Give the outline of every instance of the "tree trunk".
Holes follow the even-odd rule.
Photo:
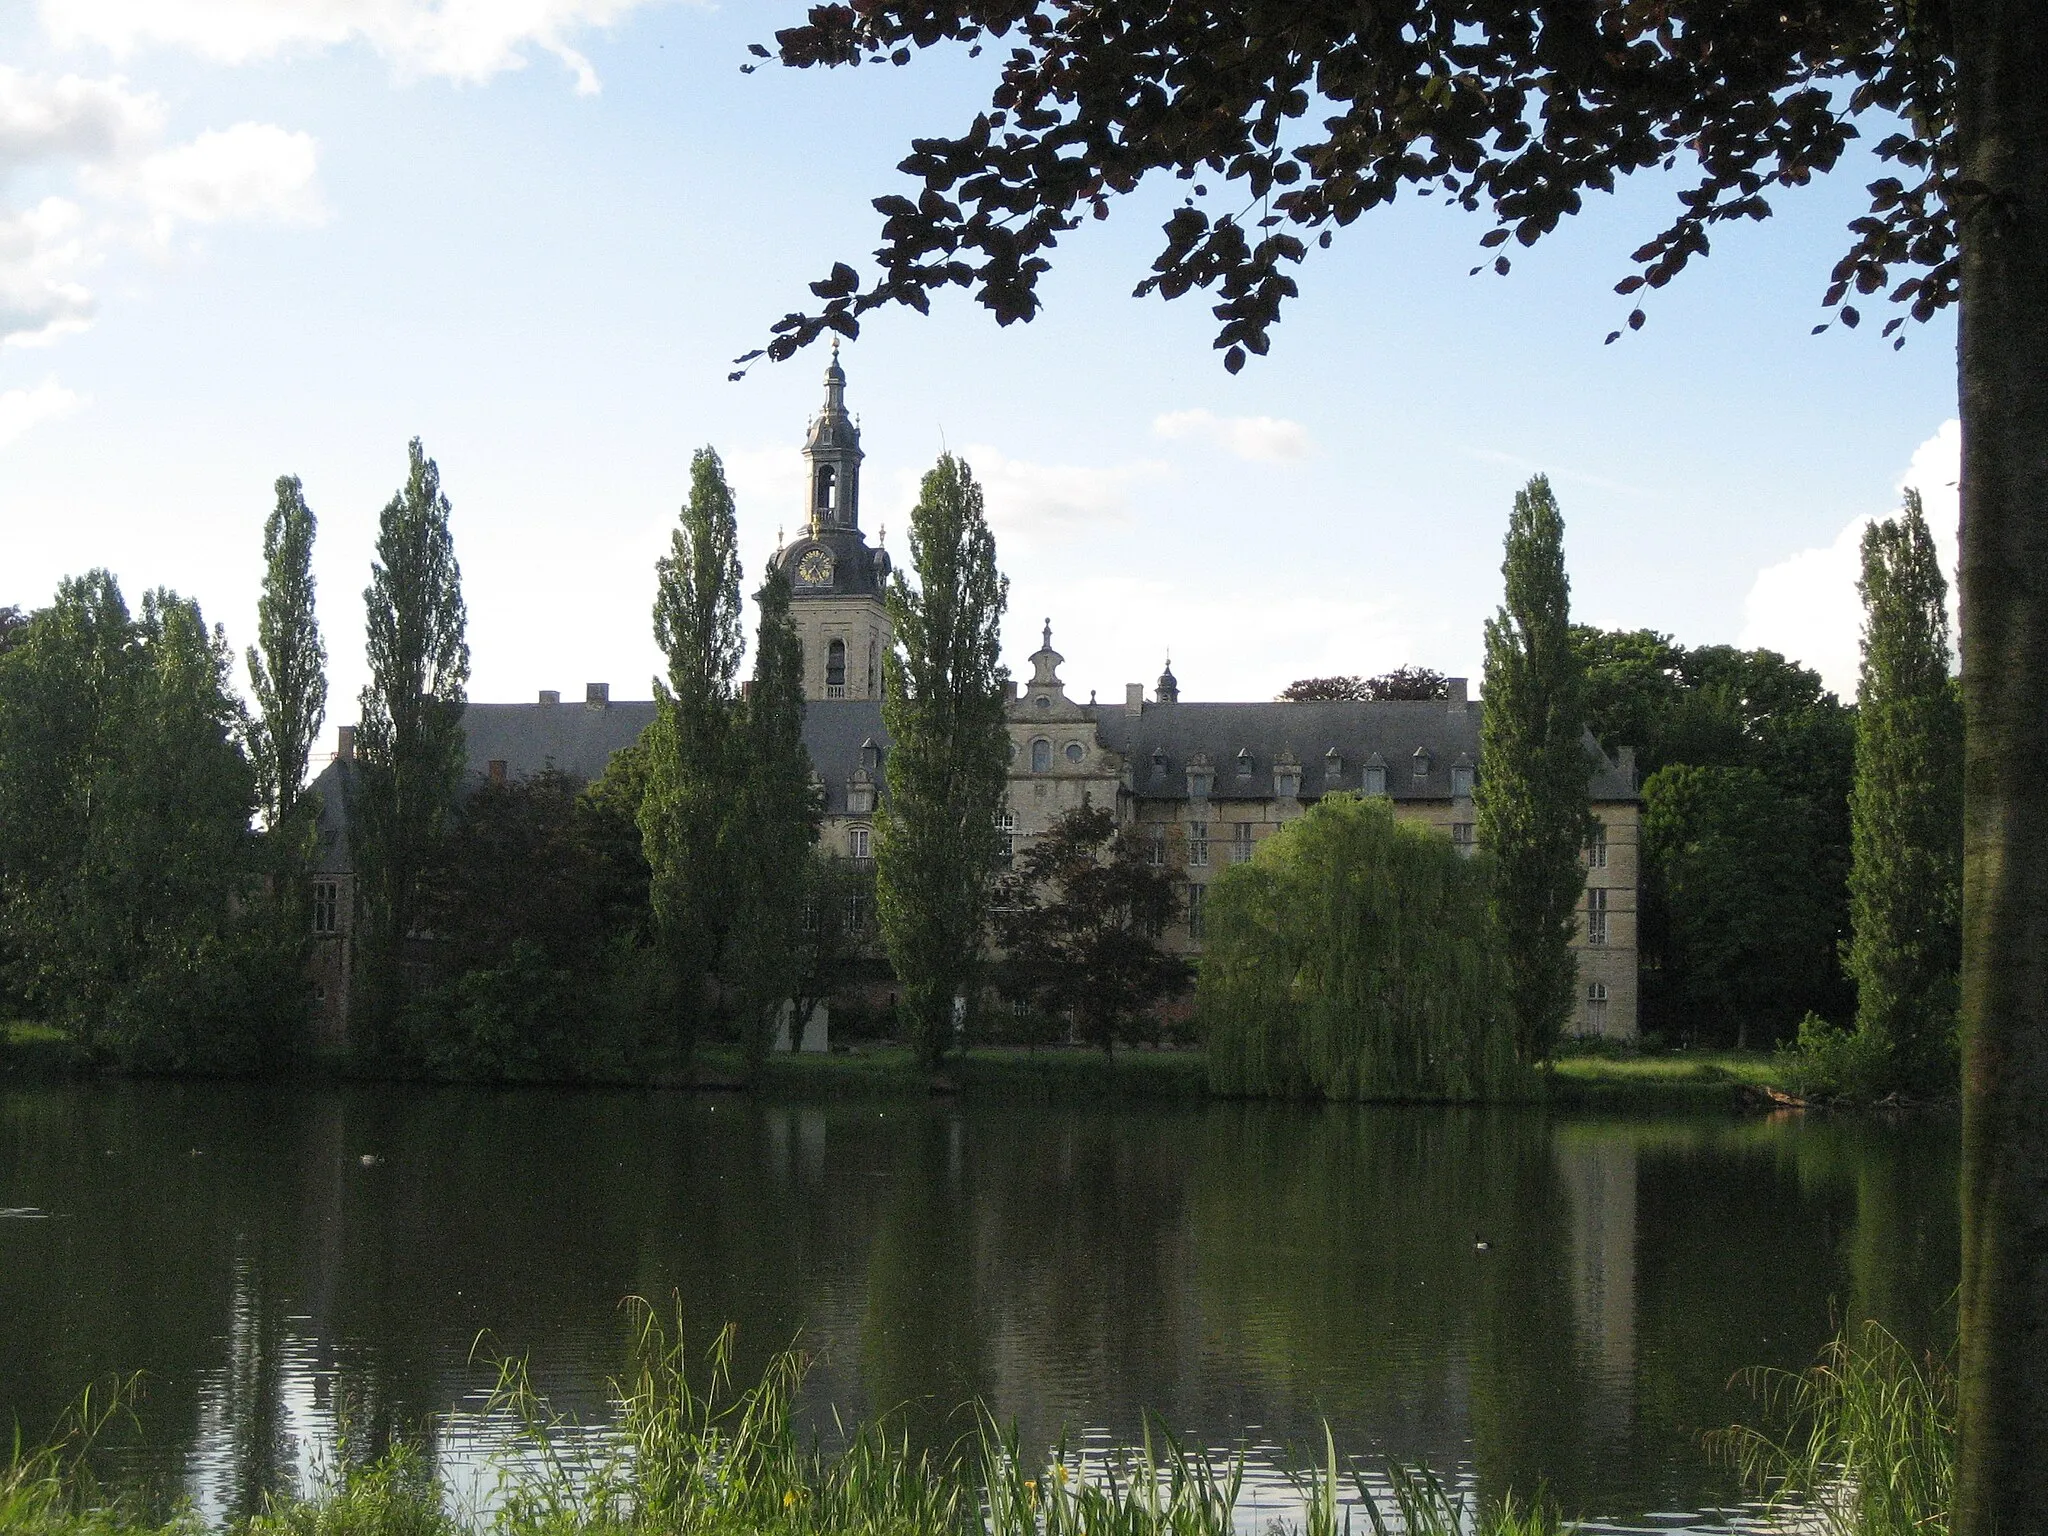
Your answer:
[[[1962,653],[1966,720],[1964,931],[1962,986],[1963,1098],[1961,1348],[1961,1429],[1956,1536],[2021,1536],[2048,1531],[2048,8],[2038,0],[1956,0],[1952,13],[1958,74],[1957,139],[1964,187],[1959,365],[1963,446],[1961,562]]]

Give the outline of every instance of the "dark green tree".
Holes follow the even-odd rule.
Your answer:
[[[1714,841],[1731,859],[1769,865],[1776,871],[1767,902],[1810,917],[1835,938],[1819,955],[1774,945],[1754,957],[1758,982],[1770,978],[1772,1025],[1810,1013],[1844,1019],[1854,1002],[1836,948],[1848,935],[1849,787],[1853,776],[1854,714],[1825,689],[1817,674],[1773,652],[1711,645],[1689,649],[1654,631],[1606,631],[1575,625],[1573,644],[1586,665],[1590,725],[1608,751],[1632,747],[1646,788],[1667,767],[1740,770],[1760,774],[1772,786],[1771,814],[1748,830],[1730,822]],[[1722,1039],[1722,1010],[1701,1000],[1722,996],[1720,982],[1688,972],[1693,959],[1720,951],[1684,940],[1710,931],[1720,919],[1684,906],[1719,889],[1712,881],[1668,879],[1661,846],[1648,847],[1639,897],[1638,944],[1644,967],[1642,1014],[1645,1027],[1690,1039]],[[1780,857],[1788,835],[1803,852],[1796,862]],[[1743,926],[1741,931],[1766,941],[1764,930]]]
[[[275,482],[276,502],[264,528],[265,577],[258,612],[259,645],[247,651],[247,667],[258,710],[250,730],[250,745],[266,825],[274,835],[288,836],[307,778],[308,765],[324,719],[326,705],[325,648],[317,622],[311,558],[317,523],[296,476],[283,476]]]
[[[1300,679],[1289,684],[1278,696],[1279,701],[1298,702],[1360,701],[1370,697],[1365,680],[1355,675],[1335,675]]]
[[[790,582],[785,570],[771,569],[757,597],[759,616],[753,678],[743,700],[735,743],[738,753],[734,832],[735,918],[725,967],[750,1068],[757,1071],[772,1041],[777,1015],[788,1005],[793,1033],[800,1036],[803,1018],[793,1012],[802,981],[804,912],[821,809],[803,736],[802,646],[790,615]]]
[[[2048,903],[2048,458],[2048,397],[2040,366],[2048,337],[2048,144],[2048,8],[2015,0],[1844,0],[1787,7],[1701,0],[1540,6],[1525,0],[1316,0],[1232,9],[1154,1],[1077,7],[1060,0],[887,0],[879,5],[820,5],[776,37],[781,62],[797,67],[908,60],[924,47],[978,48],[998,35],[1007,51],[988,107],[956,137],[919,137],[903,165],[917,196],[879,199],[885,221],[874,281],[841,263],[815,287],[823,308],[781,320],[766,351],[779,358],[887,303],[927,308],[933,290],[965,285],[1004,323],[1030,318],[1057,239],[1151,179],[1196,181],[1166,218],[1164,247],[1138,291],[1172,296],[1212,288],[1226,368],[1263,353],[1307,251],[1408,188],[1493,216],[1483,247],[1534,243],[1624,175],[1686,167],[1673,221],[1636,250],[1624,295],[1666,284],[1728,223],[1769,216],[1781,197],[1838,167],[1865,131],[1892,173],[1868,182],[1871,202],[1822,299],[1851,327],[1870,294],[1903,306],[1884,333],[1956,305],[1963,442],[1961,609],[1971,617],[1963,673],[1967,735],[1963,998],[1965,1168],[1959,1536],[2042,1530],[2048,1497],[2048,1350],[2012,1347],[2048,1309],[2048,1275],[2036,1238],[2048,1222],[2048,929],[2033,919]]]
[[[995,926],[1005,951],[1006,991],[1027,999],[1042,1015],[1072,1018],[1081,1037],[1111,1056],[1119,1039],[1129,1039],[1157,1003],[1184,990],[1190,977],[1186,962],[1162,948],[1161,937],[1180,912],[1176,872],[1152,862],[1133,828],[1119,828],[1112,808],[1084,805],[1063,813],[1028,844],[1006,882],[1005,905]]]
[[[885,661],[883,718],[893,742],[888,770],[889,798],[877,822],[878,916],[920,1063],[935,1067],[952,1046],[955,999],[966,996],[979,960],[989,885],[1000,847],[996,820],[1006,787],[1009,744],[1003,708],[1007,672],[1000,664],[1000,625],[1007,601],[1007,583],[997,570],[994,539],[985,519],[982,492],[968,465],[947,453],[925,477],[911,519],[910,545],[915,587],[899,572],[887,599],[895,643]]]
[[[1937,1092],[1953,1081],[1956,978],[1961,956],[1962,774],[1963,723],[1958,693],[1951,679],[1947,592],[1917,491],[1908,489],[1901,516],[1871,525],[1863,534],[1861,583],[1865,621],[1859,682],[1852,814],[1853,861],[1848,877],[1853,934],[1847,959],[1857,987],[1857,1028],[1883,1087]]]
[[[24,635],[30,618],[16,605],[0,605],[0,656],[10,650]]]
[[[366,652],[372,681],[361,692],[354,770],[346,790],[351,843],[359,874],[358,983],[355,990],[362,1028],[357,1045],[375,1055],[396,1048],[392,1032],[404,995],[404,946],[420,920],[423,886],[458,790],[465,760],[462,720],[469,669],[465,608],[449,522],[451,505],[441,490],[438,469],[416,437],[410,443],[407,483],[382,510],[367,604]]]
[[[1539,474],[1516,498],[1505,543],[1503,606],[1487,623],[1481,730],[1483,768],[1475,792],[1479,840],[1493,858],[1492,915],[1505,969],[1508,1005],[1519,1059],[1529,1065],[1547,1059],[1572,1012],[1577,971],[1570,948],[1585,871],[1579,859],[1592,827],[1587,788],[1592,764],[1584,745],[1586,698],[1583,664],[1572,645],[1562,519],[1546,478]]]
[[[1801,798],[1756,768],[1673,765],[1656,771],[1644,784],[1643,852],[1650,886],[1662,897],[1662,929],[1659,951],[1660,1021],[1690,1040],[1745,1049],[1758,1039],[1768,1042],[1790,1034],[1807,1008],[1812,976],[1828,967],[1836,937],[1828,904],[1813,902],[1809,874],[1817,862],[1813,820]]]
[[[670,553],[658,562],[653,633],[667,660],[667,679],[655,679],[657,717],[645,737],[647,779],[639,812],[659,944],[672,975],[675,1003],[672,1042],[679,1056],[688,1056],[709,1013],[712,989],[730,929],[734,883],[731,837],[736,781],[737,676],[742,654],[740,579],[734,501],[716,452],[707,447],[693,455],[691,493],[672,537]]]
[[[645,924],[646,882],[635,830],[630,839],[620,837],[620,819],[568,776],[549,768],[526,779],[480,784],[463,797],[427,877],[423,913],[436,938],[434,961],[441,982],[404,1012],[409,1048],[430,1070],[463,1078],[563,1078],[613,1072],[621,1066],[638,1022],[613,1006],[612,975],[620,945],[633,943]]]
[[[0,663],[0,918],[19,991],[36,1011],[66,1029],[89,1060],[157,1070],[243,1070],[263,1064],[285,1045],[299,988],[292,964],[296,932],[283,934],[261,889],[257,844],[248,824],[255,805],[254,776],[239,746],[246,721],[228,683],[230,654],[220,630],[209,631],[196,605],[164,590],[151,592],[133,619],[112,576],[96,572],[67,582]]]
[[[1388,673],[1368,679],[1364,682],[1365,696],[1373,700],[1412,701],[1442,700],[1448,698],[1448,678],[1431,668],[1414,665],[1404,665]]]
[[[814,848],[807,863],[798,940],[795,988],[792,993],[793,1029],[798,1029],[818,1005],[830,1005],[867,966],[874,948],[875,877],[871,861],[847,860]]]

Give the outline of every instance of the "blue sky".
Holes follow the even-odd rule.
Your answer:
[[[513,699],[605,679],[620,697],[648,695],[652,576],[698,445],[717,446],[739,491],[747,577],[802,509],[795,450],[820,393],[822,351],[727,382],[728,369],[834,260],[864,258],[909,137],[961,125],[980,100],[987,62],[929,58],[906,70],[740,74],[746,47],[797,15],[796,5],[707,6],[623,0],[21,0],[0,9],[0,550],[0,603],[40,604],[63,574],[108,565],[132,595],[162,583],[196,596],[239,646],[253,633],[261,526],[278,473],[299,473],[322,524],[317,564],[338,723],[361,685],[361,605],[378,509],[400,482],[414,433],[442,466],[471,616],[475,698]],[[1707,641],[1777,644],[1853,688],[1855,529],[1893,506],[1910,470],[1953,543],[1953,327],[1920,327],[1901,354],[1865,330],[1808,334],[1866,175],[1858,165],[1739,231],[1653,302],[1645,330],[1603,346],[1628,307],[1610,288],[1669,206],[1670,184],[1633,184],[1519,259],[1511,277],[1468,277],[1485,223],[1413,201],[1360,224],[1312,261],[1270,356],[1231,379],[1218,364],[1205,305],[1129,298],[1153,256],[1164,189],[1073,238],[1033,324],[1000,329],[966,298],[872,320],[843,356],[868,451],[863,520],[898,552],[917,477],[948,446],[981,474],[1012,591],[1009,658],[1018,671],[1048,614],[1074,690],[1153,679],[1169,646],[1187,698],[1267,697],[1296,676],[1418,663],[1476,674],[1513,491],[1542,468],[1564,504],[1577,616]]]

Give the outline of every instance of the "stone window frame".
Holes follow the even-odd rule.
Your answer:
[[[1049,738],[1041,736],[1033,738],[1030,744],[1030,771],[1035,774],[1050,773],[1052,765],[1052,744]]]
[[[1587,890],[1587,942],[1588,946],[1603,947],[1609,943],[1609,920],[1608,889],[1599,887],[1592,887]]]
[[[1587,868],[1592,869],[1605,869],[1608,865],[1608,850],[1607,829],[1604,823],[1596,821],[1589,836],[1586,850]]]
[[[339,931],[339,881],[326,880],[314,882],[311,913],[313,932],[317,935],[333,935]]]
[[[1246,821],[1233,823],[1232,840],[1232,863],[1249,863],[1254,845],[1253,823]]]
[[[1188,827],[1188,861],[1191,867],[1206,867],[1209,862],[1209,824],[1205,822],[1189,822]]]
[[[871,826],[857,824],[848,828],[848,839],[849,857],[857,862],[864,862],[872,857]]]

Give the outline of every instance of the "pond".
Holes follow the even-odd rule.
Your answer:
[[[1954,1125],[1811,1118],[1584,1118],[1524,1111],[1207,1104],[1163,1107],[864,1102],[781,1104],[710,1095],[129,1082],[0,1091],[0,1418],[38,1436],[88,1382],[145,1371],[139,1433],[105,1453],[115,1481],[228,1514],[316,1462],[344,1417],[358,1435],[425,1434],[450,1482],[476,1481],[506,1426],[482,1410],[498,1354],[521,1356],[556,1407],[600,1427],[628,1351],[630,1294],[680,1310],[696,1342],[736,1323],[741,1376],[794,1340],[816,1356],[804,1407],[817,1425],[891,1409],[936,1444],[966,1427],[953,1410],[978,1397],[1031,1440],[1135,1440],[1147,1409],[1199,1445],[1249,1447],[1252,1525],[1287,1507],[1281,1463],[1331,1428],[1345,1453],[1425,1461],[1486,1496],[1547,1482],[1566,1513],[1634,1527],[1727,1526],[1744,1497],[1699,1437],[1752,1411],[1729,1378],[1746,1366],[1807,1364],[1839,1315],[1876,1316],[1915,1344],[1939,1339],[1957,1276]]]

